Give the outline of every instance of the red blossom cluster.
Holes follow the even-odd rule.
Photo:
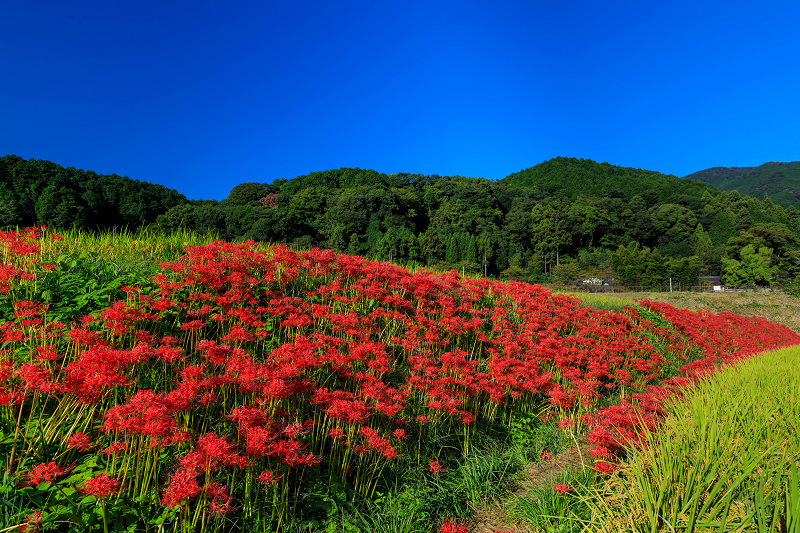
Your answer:
[[[589,453],[600,460],[595,465],[595,469],[602,472],[612,472],[614,465],[605,461],[628,447],[644,445],[641,440],[642,429],[655,430],[664,415],[662,407],[667,399],[674,397],[700,376],[714,370],[723,364],[728,364],[767,349],[800,343],[800,337],[787,328],[760,318],[739,316],[727,313],[694,312],[675,308],[667,304],[643,300],[639,304],[647,310],[657,313],[669,322],[674,329],[660,328],[659,335],[672,343],[666,350],[673,353],[673,360],[681,361],[677,375],[650,385],[631,395],[631,399],[623,399],[620,404],[586,415],[585,419],[592,428],[587,435],[588,441],[596,445]],[[628,313],[638,317],[636,310],[631,308]]]
[[[573,488],[563,483],[559,483],[554,485],[554,491],[557,493],[562,495],[568,492],[570,492],[574,490]]]
[[[464,524],[456,522],[450,521],[444,521],[440,526],[437,533],[469,533],[468,528]]]
[[[615,452],[637,441],[638,428],[658,423],[661,401],[702,371],[762,349],[800,342],[800,337],[785,328],[754,319],[687,312],[646,301],[641,306],[675,325],[656,327],[631,307],[624,313],[592,309],[574,298],[522,283],[464,279],[452,273],[436,275],[319,250],[297,253],[282,245],[259,251],[253,243],[216,243],[188,248],[178,262],[161,264],[164,273],[154,277],[155,292],[128,287],[126,300],[72,325],[49,322],[41,304],[19,302],[14,319],[0,329],[11,350],[27,351],[31,358],[0,358],[0,406],[6,409],[46,397],[80,406],[76,414],[88,429],[63,436],[63,445],[72,454],[97,453],[111,460],[115,455],[167,449],[172,459],[166,477],[151,480],[164,506],[183,506],[202,499],[212,515],[230,511],[233,497],[224,482],[236,471],[253,472],[264,489],[294,480],[290,474],[312,467],[334,480],[355,473],[361,484],[384,463],[415,449],[420,436],[448,432],[513,411],[532,412],[546,404],[580,415],[590,424],[596,470],[609,471]],[[594,413],[598,399],[623,390],[628,394],[622,403]],[[105,480],[95,482],[98,495],[120,489]],[[43,469],[29,478],[52,479],[58,471]],[[652,345],[654,334],[668,342],[668,348]],[[442,466],[433,460],[429,471],[438,474]],[[132,480],[140,473],[130,471],[118,477]]]
[[[67,473],[71,470],[72,466],[64,468],[59,467],[57,463],[52,461],[47,463],[42,463],[36,466],[28,472],[23,475],[21,484],[24,486],[34,486],[43,483],[51,483],[57,476],[61,476]]]
[[[99,474],[87,480],[84,487],[81,492],[95,497],[99,499],[107,497],[108,495],[116,493],[120,487],[120,482],[116,479],[110,477],[106,474]]]

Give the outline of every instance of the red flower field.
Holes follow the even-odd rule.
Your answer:
[[[279,527],[312,480],[348,486],[355,496],[369,497],[397,457],[413,457],[434,475],[445,468],[427,454],[427,443],[444,435],[457,435],[464,454],[481,428],[517,413],[536,413],[551,406],[560,418],[588,426],[598,471],[611,471],[616,453],[637,442],[637,427],[657,425],[662,401],[707,371],[763,350],[800,343],[800,337],[788,329],[760,319],[686,311],[646,300],[621,312],[598,310],[539,286],[420,272],[316,249],[301,254],[281,245],[262,250],[252,242],[189,247],[178,262],[166,263],[148,285],[123,287],[128,297],[69,325],[51,320],[43,301],[19,299],[25,288],[54,270],[39,253],[47,231],[3,232],[5,262],[0,267],[8,319],[2,327],[0,366],[0,457],[18,488],[13,493],[24,517],[41,510],[53,520],[68,513],[49,504],[42,494],[63,490],[146,507],[163,522],[174,521],[189,529],[234,527],[223,519],[259,520]]]

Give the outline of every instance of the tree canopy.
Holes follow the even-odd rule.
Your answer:
[[[790,280],[800,275],[800,214],[797,210],[732,192],[721,192],[707,184],[648,171],[568,158],[556,158],[496,181],[458,176],[391,174],[356,168],[327,170],[270,183],[244,182],[234,187],[223,201],[189,201],[176,191],[114,175],[103,176],[46,162],[7,156],[0,159],[0,225],[45,223],[57,227],[104,228],[114,226],[136,227],[154,223],[163,230],[187,229],[198,232],[212,231],[227,240],[250,239],[330,249],[377,259],[531,281],[554,279],[568,282],[587,277],[611,278],[628,285],[663,286],[670,281],[696,285],[699,275],[725,275],[734,280],[735,261],[752,265],[763,249],[770,249],[769,278],[759,277],[756,282]]]

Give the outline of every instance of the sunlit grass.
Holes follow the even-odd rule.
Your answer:
[[[658,431],[647,435],[647,446],[640,450],[632,450],[622,468],[589,498],[596,511],[595,523],[610,531],[797,531],[800,526],[800,493],[798,471],[800,454],[800,348],[792,347],[762,354],[734,367],[707,377],[701,385],[686,393],[684,400],[669,406],[669,418]]]
[[[97,257],[107,261],[132,262],[136,263],[147,262],[172,261],[177,260],[184,252],[187,247],[210,243],[220,238],[214,234],[199,234],[184,230],[169,233],[144,228],[136,230],[116,229],[100,232],[93,232],[75,229],[62,232],[63,240],[57,241],[48,241],[47,246],[42,249],[42,260],[54,259],[60,256],[89,251]]]
[[[579,299],[587,305],[594,308],[607,310],[620,311],[627,305],[635,305],[636,303],[633,299],[623,296],[609,295],[598,293],[566,292],[558,292]]]

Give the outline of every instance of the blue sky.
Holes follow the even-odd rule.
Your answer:
[[[337,2],[83,1],[26,1],[5,4],[0,21],[0,56],[4,70],[0,87],[0,155],[11,154],[162,184],[195,199],[223,199],[234,185],[247,181],[265,182],[338,167],[372,168],[379,171],[499,178],[557,156],[578,157],[683,176],[712,166],[753,166],[769,161],[800,160],[800,2],[788,2],[514,1]]]

